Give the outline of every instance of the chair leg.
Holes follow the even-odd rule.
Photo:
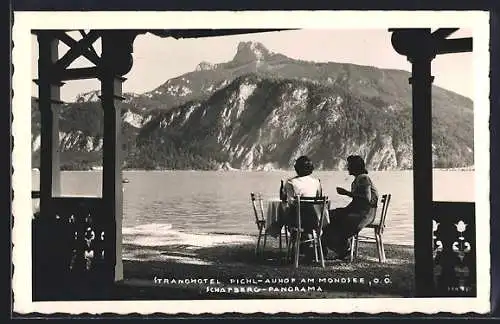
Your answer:
[[[375,235],[377,250],[379,261],[380,262],[382,262],[382,254],[379,234],[376,233]]]
[[[381,258],[382,262],[386,262],[386,258],[384,246],[382,236],[381,234],[377,235],[379,236],[380,247],[381,253]]]
[[[264,254],[266,245],[267,239],[267,234],[264,230],[263,235],[263,242],[262,251]]]
[[[295,268],[298,268],[299,262],[300,250],[299,252],[300,246],[301,237],[301,233],[300,230],[297,234],[295,245],[295,258],[294,260]]]
[[[386,262],[386,257],[384,245],[382,238],[382,235],[381,238],[381,244],[382,250],[383,262]]]
[[[358,235],[356,235],[351,238],[351,245],[350,258],[350,262],[353,262],[355,258],[356,254],[357,236]]]
[[[317,239],[318,240],[317,245],[319,248],[319,252],[321,264],[322,267],[325,268],[325,263],[323,251],[321,239],[321,236],[318,236]]]
[[[289,239],[287,239],[287,246],[286,261],[289,262],[291,261],[292,248],[293,244],[292,235],[293,235],[291,232],[291,235]]]
[[[318,256],[318,252],[317,248],[318,250],[317,236],[315,232],[313,232],[313,247],[315,255],[315,261],[317,262],[319,261]]]
[[[258,237],[256,246],[255,251],[256,256],[259,252],[260,243],[262,234],[262,229],[259,229]]]

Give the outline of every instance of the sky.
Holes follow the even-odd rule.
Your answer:
[[[154,89],[170,79],[191,71],[202,61],[217,63],[230,61],[235,55],[238,43],[242,41],[251,41],[260,42],[270,50],[297,59],[319,62],[339,62],[410,71],[411,65],[404,56],[397,54],[392,47],[390,40],[391,34],[385,29],[338,30],[340,29],[320,30],[304,29],[300,30],[190,39],[161,38],[150,34],[139,35],[134,42],[134,64],[132,70],[124,77],[128,78],[123,85],[123,92],[143,93]],[[434,84],[473,99],[473,53],[467,53],[439,55],[433,62],[432,72],[435,77]],[[98,89],[99,85],[98,80],[82,80],[78,81],[68,81],[61,89],[61,97],[63,101],[74,101],[78,94]],[[32,76],[36,79],[38,49],[36,37],[32,36]],[[449,38],[472,37],[472,30],[460,29]],[[70,67],[82,67],[87,65],[86,60],[77,60]],[[59,47],[60,58],[68,48],[62,43]],[[32,95],[37,97],[37,87],[33,84]],[[100,44],[98,40],[94,46],[100,54]],[[78,33],[71,35],[78,39]]]

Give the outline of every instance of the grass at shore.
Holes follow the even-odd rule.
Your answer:
[[[352,263],[343,262],[326,258],[326,268],[314,263],[309,265],[301,264],[297,270],[291,264],[284,262],[282,253],[278,250],[276,240],[270,239],[263,255],[254,255],[255,244],[247,242],[235,242],[205,247],[196,247],[188,245],[173,245],[154,247],[156,258],[149,258],[146,252],[141,256],[141,247],[129,245],[124,246],[128,250],[135,250],[136,260],[124,260],[124,281],[118,286],[117,299],[158,300],[193,299],[241,299],[264,298],[341,298],[364,297],[412,297],[414,289],[413,247],[385,244],[387,263],[378,263],[375,243],[360,243],[358,259]],[[254,280],[253,283],[239,285],[234,279]],[[190,283],[172,283],[172,279],[178,280],[193,279]],[[215,284],[202,283],[203,279],[217,281]]]

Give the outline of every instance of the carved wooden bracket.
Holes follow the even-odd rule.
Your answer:
[[[102,73],[110,73],[116,76],[122,76],[128,73],[131,69],[133,65],[133,43],[139,32],[128,30],[110,30],[106,31],[100,31],[101,37],[102,39],[103,53],[99,67]]]
[[[432,59],[437,55],[451,53],[468,52],[472,52],[472,38],[467,38],[447,39],[459,28],[440,28],[433,32],[428,28],[395,28],[388,30],[392,33],[391,42],[393,47],[396,52],[407,57],[409,61],[413,62],[419,59]]]

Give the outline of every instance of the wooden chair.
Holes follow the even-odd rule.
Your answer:
[[[258,229],[258,235],[257,242],[255,250],[255,254],[259,254],[260,251],[264,251],[267,241],[266,223],[266,219],[264,214],[264,210],[262,194],[256,194],[252,192],[251,194],[251,200],[255,217],[255,221]],[[280,230],[279,239],[279,250],[282,251],[282,237],[284,231]],[[285,239],[287,245],[288,243],[288,236],[285,228]],[[262,246],[260,245],[262,240]]]
[[[289,226],[291,234],[291,238],[294,237],[294,240],[290,239],[288,245],[288,251],[287,255],[289,260],[290,252],[293,245],[294,253],[294,267],[298,269],[300,252],[300,245],[312,242],[315,255],[316,262],[320,261],[323,268],[325,267],[325,264],[322,246],[321,238],[328,198],[326,196],[310,197],[306,197],[296,196],[296,224]],[[312,212],[320,214],[319,220],[314,222],[312,230],[312,238],[302,237],[302,235],[305,231],[302,225],[302,214],[305,212]],[[315,214],[316,215],[307,215],[311,217],[316,217],[319,215]],[[309,205],[312,209],[303,208]],[[314,209],[319,206],[319,211]],[[319,261],[318,258],[318,253],[319,255]]]
[[[350,261],[352,262],[357,257],[359,241],[366,242],[374,242],[376,243],[379,260],[379,262],[385,262],[386,260],[385,252],[382,238],[385,227],[386,216],[391,198],[391,194],[384,194],[381,198],[382,207],[379,218],[375,217],[374,221],[370,224],[365,227],[374,229],[374,236],[367,236],[358,234],[354,236],[351,240],[351,250]]]

